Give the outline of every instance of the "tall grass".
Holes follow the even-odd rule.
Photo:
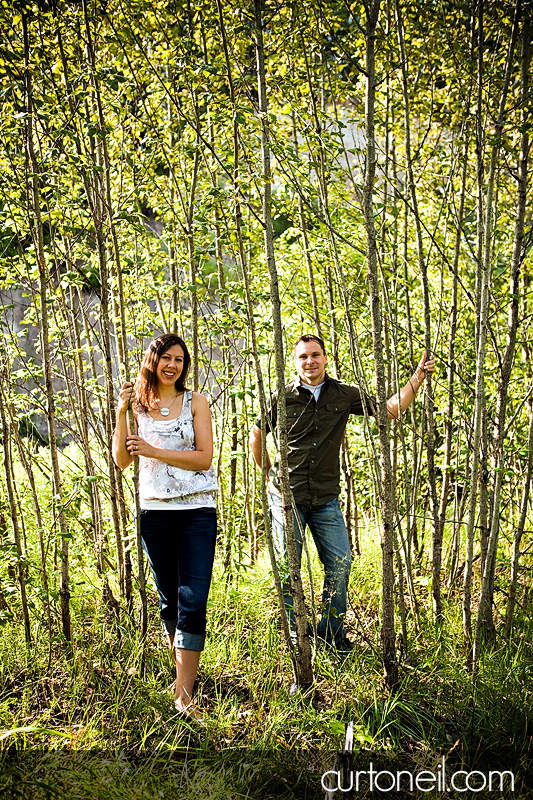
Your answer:
[[[144,669],[136,615],[111,618],[100,602],[96,576],[87,568],[83,592],[73,599],[73,639],[71,647],[58,638],[51,642],[41,635],[27,651],[20,624],[4,625],[0,642],[0,715],[3,788],[14,797],[35,797],[110,798],[197,797],[208,798],[323,797],[319,775],[332,766],[335,751],[342,747],[346,722],[353,720],[356,760],[372,758],[410,768],[434,765],[442,753],[453,763],[473,769],[514,769],[527,792],[533,662],[530,629],[526,616],[518,645],[487,652],[474,679],[464,666],[461,621],[451,606],[446,611],[447,626],[437,634],[427,619],[417,631],[410,619],[410,644],[401,666],[402,684],[394,696],[385,691],[379,658],[379,546],[375,529],[362,534],[363,555],[354,562],[348,623],[356,648],[346,658],[319,647],[315,653],[316,684],[313,693],[291,693],[292,668],[282,641],[277,607],[266,557],[253,566],[243,565],[230,581],[217,563],[210,599],[209,634],[198,675],[197,694],[205,716],[201,726],[178,719],[171,703],[172,661],[158,624],[157,598],[152,586],[149,594],[151,623],[144,649]],[[318,596],[322,576],[312,547],[315,589]]]

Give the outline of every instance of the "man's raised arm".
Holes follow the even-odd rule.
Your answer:
[[[250,434],[250,445],[253,457],[258,467],[262,468],[262,431],[255,423]],[[268,474],[271,467],[271,463],[269,455],[267,450],[266,455],[266,477],[268,481]]]
[[[435,356],[431,355],[428,359],[426,351],[419,362],[419,364],[411,377],[399,393],[392,396],[387,402],[388,419],[398,419],[400,414],[405,412],[414,399],[418,391],[422,385],[428,372],[433,373],[435,369]]]

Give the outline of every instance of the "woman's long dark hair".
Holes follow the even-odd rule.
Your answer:
[[[183,339],[176,334],[168,333],[157,337],[151,342],[144,355],[140,370],[135,386],[135,398],[134,407],[143,411],[150,411],[156,407],[158,380],[156,371],[161,357],[171,346],[178,345],[182,348],[184,356],[183,369],[175,383],[176,391],[183,391],[187,388],[186,383],[191,361],[188,349]]]

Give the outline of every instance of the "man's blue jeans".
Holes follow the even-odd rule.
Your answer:
[[[318,636],[330,644],[339,644],[345,637],[344,621],[347,605],[347,591],[351,565],[351,557],[349,541],[344,519],[337,498],[326,504],[319,506],[304,506],[293,503],[293,513],[299,563],[301,564],[302,546],[302,535],[308,525],[316,545],[319,557],[325,569],[321,608],[321,617],[317,629]],[[285,606],[291,630],[295,631],[295,625],[287,557],[286,539],[281,496],[271,491],[269,498],[274,546],[280,576],[284,590]]]

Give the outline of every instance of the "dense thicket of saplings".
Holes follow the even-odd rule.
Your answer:
[[[143,347],[155,330],[179,332],[192,346],[191,386],[209,395],[215,427],[220,527],[218,572],[213,599],[213,630],[201,679],[212,717],[206,741],[338,746],[340,721],[356,718],[362,746],[418,741],[445,752],[458,739],[464,760],[488,757],[505,740],[517,764],[524,753],[529,697],[531,483],[533,444],[530,343],[531,199],[529,188],[531,19],[522,3],[374,3],[366,7],[331,1],[243,7],[201,1],[181,7],[158,0],[126,0],[101,9],[88,5],[26,3],[0,9],[6,39],[0,51],[0,206],[2,498],[0,502],[0,611],[3,657],[2,728],[32,729],[4,741],[61,743],[66,730],[71,747],[139,742],[164,748],[177,744],[160,693],[169,666],[151,613],[147,641],[139,640],[139,555],[133,516],[134,484],[112,461],[110,450],[118,386],[136,376]],[[315,685],[314,706],[289,697],[290,661],[281,639],[268,559],[264,486],[248,452],[248,432],[270,391],[292,374],[291,343],[302,332],[316,332],[327,341],[331,373],[382,398],[399,389],[425,349],[437,354],[437,371],[420,398],[397,424],[369,419],[351,423],[342,453],[343,503],[355,554],[349,621],[358,652],[341,664],[320,651],[295,663],[296,675]],[[382,670],[395,694],[383,701]],[[303,592],[311,606],[306,566]]]

